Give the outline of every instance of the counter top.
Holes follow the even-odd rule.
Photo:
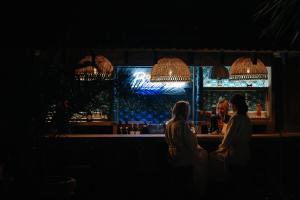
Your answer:
[[[110,134],[57,134],[53,135],[47,135],[44,137],[49,138],[165,138],[164,134],[150,134],[132,135],[128,135]],[[291,132],[293,133],[286,132],[282,133],[282,134],[274,132],[275,133],[262,133],[252,134],[252,138],[271,138],[290,137],[300,137],[300,132]],[[223,135],[200,134],[199,134],[197,136],[198,139],[219,139],[223,138]]]

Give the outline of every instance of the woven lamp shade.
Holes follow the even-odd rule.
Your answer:
[[[97,55],[95,58],[96,67],[97,67],[99,73],[105,74],[107,75],[111,75],[113,71],[113,67],[111,62],[105,57],[100,55]]]
[[[93,56],[88,55],[83,58],[79,61],[79,64],[80,68],[76,69],[75,70],[75,75],[79,80],[88,81],[106,79],[110,79],[113,71],[113,67],[110,61],[105,57],[101,55],[97,55],[93,61]]]
[[[185,63],[185,62],[178,58],[162,58],[158,60],[157,64],[154,65],[151,72],[151,77],[150,81],[155,82],[186,82],[191,80],[189,68]]]
[[[268,72],[266,67],[263,62],[259,59],[257,59],[257,63],[255,64],[254,65],[250,57],[241,57],[236,60],[235,60],[230,69],[229,74],[229,79],[234,80],[244,80],[263,79],[268,79]]]
[[[217,79],[219,80],[224,79],[228,79],[229,77],[229,72],[227,68],[223,65],[219,64],[221,65],[217,65],[213,66],[211,70],[210,71],[209,78],[212,79]]]

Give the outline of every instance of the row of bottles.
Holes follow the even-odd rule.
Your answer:
[[[133,122],[123,121],[119,121],[118,126],[118,134],[127,135],[131,135],[150,134],[164,134],[165,126],[165,124],[147,124],[146,122],[140,123],[142,122]],[[210,123],[206,123],[203,121],[199,122],[195,125],[191,125],[193,128],[196,134],[208,134],[210,129]]]
[[[128,134],[132,135],[147,134],[149,133],[148,129],[148,125],[144,122],[143,124],[141,123],[128,123],[128,121],[125,122],[119,121],[118,128],[118,134]]]

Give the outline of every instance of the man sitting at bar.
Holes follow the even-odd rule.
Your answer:
[[[212,134],[224,134],[222,130],[226,130],[226,126],[230,118],[230,116],[228,113],[228,111],[229,105],[227,100],[223,98],[220,98],[217,105],[216,110],[216,115],[213,115],[211,118],[211,130],[210,130]]]

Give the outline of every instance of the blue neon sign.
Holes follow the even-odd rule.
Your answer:
[[[151,82],[150,79],[151,68],[146,68],[142,67],[144,68],[134,68],[128,69],[130,74],[130,85],[133,90],[138,94],[147,95],[168,94],[169,95],[180,95],[185,93],[185,89],[184,88],[188,87],[188,83],[184,82]]]

